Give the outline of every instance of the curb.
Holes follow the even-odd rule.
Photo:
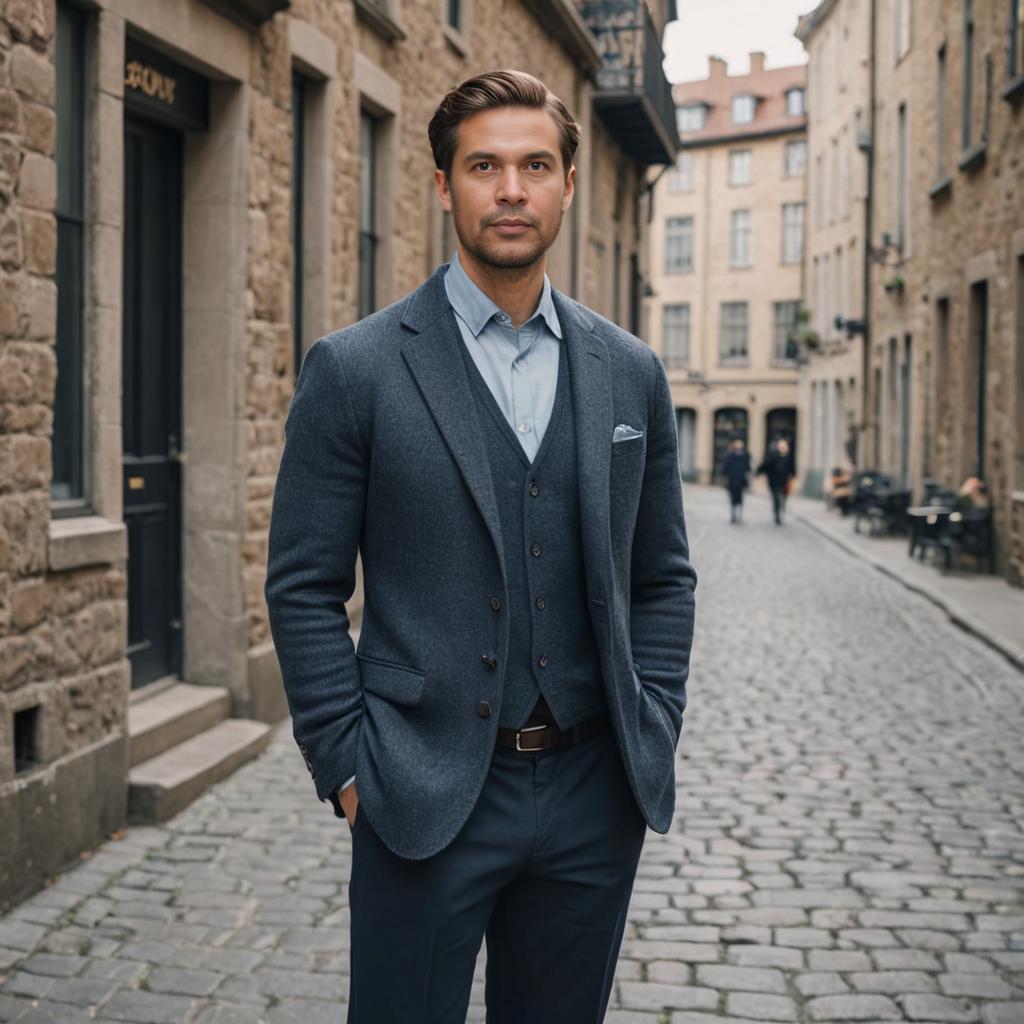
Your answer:
[[[866,563],[902,585],[907,589],[922,596],[941,609],[954,624],[976,637],[1010,661],[1018,669],[1024,673],[1024,649],[1016,645],[966,611],[954,601],[918,584],[884,561],[869,554],[799,511],[790,505],[789,514],[854,557]]]

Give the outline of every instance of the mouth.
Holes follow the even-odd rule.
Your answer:
[[[502,234],[520,234],[533,226],[529,222],[518,220],[503,220],[494,222],[491,226],[497,231]]]

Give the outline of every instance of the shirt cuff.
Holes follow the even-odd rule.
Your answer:
[[[349,787],[355,780],[356,775],[352,775],[340,788],[341,791],[343,791]]]

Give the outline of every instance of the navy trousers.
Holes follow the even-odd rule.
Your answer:
[[[432,857],[418,861],[398,857],[384,846],[361,808],[355,817],[350,887],[351,971],[348,1024],[465,1024],[476,958],[485,935],[487,1024],[599,1024],[604,1019],[646,825],[631,792],[613,734],[609,732],[568,748],[531,754],[496,748],[481,795],[467,822],[451,844]]]

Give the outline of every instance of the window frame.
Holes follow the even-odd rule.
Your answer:
[[[692,310],[689,302],[665,303],[662,308],[662,357],[666,369],[687,369],[690,364],[690,346],[692,334]],[[674,345],[669,345],[670,333],[670,310],[678,314],[678,321],[671,325],[680,332]],[[682,343],[679,342],[682,335]]]
[[[806,113],[806,92],[804,88],[799,86],[794,86],[787,90],[785,94],[786,104],[786,112],[788,116],[804,116]],[[792,109],[794,96],[799,96],[799,110]]]
[[[798,177],[806,173],[807,163],[807,143],[806,139],[800,139],[796,140],[787,140],[784,145],[784,176],[789,178]],[[790,165],[790,152],[802,152],[802,161],[799,170],[793,171]]]
[[[789,338],[796,328],[800,299],[772,301],[772,322],[773,326],[772,343],[772,366],[789,367],[795,365],[795,360],[787,355]],[[792,317],[780,318],[780,309],[791,308]],[[780,346],[780,328],[785,328],[785,332],[782,337]]]
[[[89,491],[88,438],[85,307],[86,301],[87,155],[89,142],[86,105],[89,16],[85,11],[64,2],[57,4],[55,36],[55,70],[54,111],[58,126],[54,157],[57,167],[58,189],[55,213],[57,232],[57,255],[54,279],[57,289],[57,320],[54,346],[58,369],[54,399],[51,456],[52,469],[50,495],[52,519],[79,516],[94,511]]]
[[[719,336],[718,357],[720,366],[744,366],[749,365],[749,334],[750,330],[749,303],[745,301],[721,301],[719,308]],[[742,330],[742,354],[726,354],[726,341],[727,333]],[[742,318],[738,317],[731,323],[727,322],[727,310],[731,313],[738,313],[742,310]]]
[[[800,201],[782,204],[782,242],[781,263],[787,265],[799,264],[803,262],[804,248],[804,234],[806,227],[806,201]],[[786,258],[792,253],[788,246],[792,233],[796,233],[797,241],[795,258]],[[790,211],[794,211],[790,216],[796,223],[790,223],[787,215]]]
[[[680,150],[677,156],[675,164],[669,169],[667,189],[671,193],[689,193],[694,191],[695,162],[694,153],[690,150]],[[687,172],[684,176],[679,163],[685,159],[687,164]]]
[[[747,269],[753,266],[752,212],[749,207],[730,210],[729,251],[729,269]]]
[[[756,119],[757,107],[757,97],[751,93],[740,93],[732,96],[730,106],[731,120],[733,125],[748,124],[752,123]],[[749,117],[741,118],[737,118],[737,112],[740,104],[745,104],[749,102]]]
[[[677,131],[681,133],[701,131],[705,129],[708,109],[707,104],[698,101],[684,104],[676,108]],[[699,124],[692,127],[683,124],[688,114],[699,114]]]
[[[359,188],[357,318],[361,319],[376,311],[379,280],[378,255],[380,244],[377,188],[376,184],[379,149],[379,118],[364,106],[360,110],[360,155]]]
[[[728,166],[727,179],[729,187],[740,187],[752,184],[752,150],[748,147],[732,149],[728,152]],[[737,159],[741,157],[745,157],[740,166],[745,167],[745,177],[738,178],[735,174]]]
[[[693,215],[678,215],[667,217],[665,223],[665,247],[664,260],[665,274],[685,274],[694,272],[694,254],[695,224]],[[673,242],[680,247],[682,257],[689,257],[680,260],[679,266],[670,261]],[[674,236],[672,230],[674,224],[680,229]],[[689,244],[687,252],[686,240]]]

